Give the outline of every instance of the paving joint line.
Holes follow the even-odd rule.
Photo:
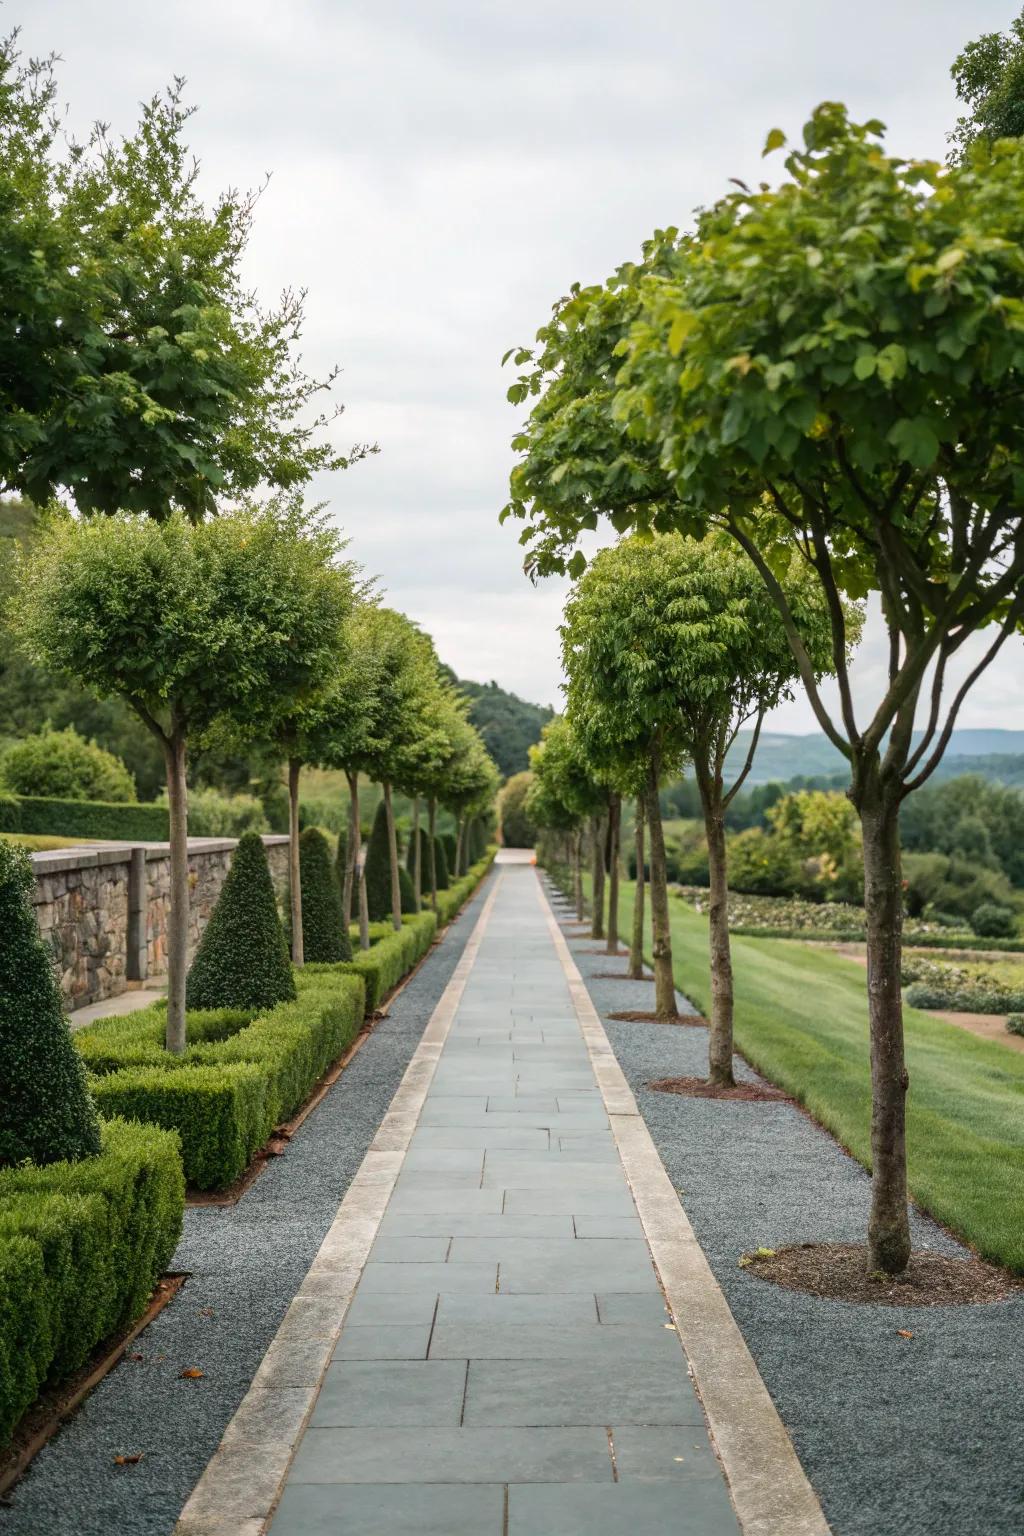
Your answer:
[[[831,1536],[823,1510],[665,1169],[554,912],[539,873],[534,888],[565,975],[572,1002],[630,1188],[668,1305],[725,1474],[743,1536]]]
[[[350,1184],[326,1236],[219,1445],[191,1493],[174,1528],[173,1536],[264,1536],[278,1504],[296,1450],[309,1422],[350,1304],[401,1169],[445,1043],[471,973],[505,875],[500,867],[464,949],[434,1010],[370,1146]],[[301,1371],[295,1368],[295,1344],[307,1346],[309,1354]]]

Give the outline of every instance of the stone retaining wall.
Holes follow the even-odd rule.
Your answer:
[[[163,843],[110,844],[34,854],[32,860],[36,875],[35,908],[41,934],[50,947],[66,1006],[71,1009],[118,995],[132,983],[162,975],[166,969],[166,939],[170,881],[169,845]],[[189,953],[193,954],[224,882],[237,841],[233,839],[196,839],[189,841],[190,898]],[[279,902],[286,900],[288,876],[288,837],[263,837]]]

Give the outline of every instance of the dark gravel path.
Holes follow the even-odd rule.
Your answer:
[[[174,1268],[191,1272],[185,1287],[133,1347],[144,1356],[140,1362],[123,1361],[96,1389],[79,1412],[40,1455],[0,1509],[1,1536],[166,1536],[231,1419],[313,1258],[397,1088],[423,1030],[461,954],[490,883],[491,875],[402,993],[341,1078],[295,1136],[285,1156],[273,1162],[234,1207],[189,1209]],[[115,1467],[116,1454],[144,1452],[135,1466]],[[203,1380],[181,1380],[180,1371],[194,1367],[204,1371]]]
[[[869,1208],[869,1181],[863,1169],[799,1111],[785,1104],[727,1103],[646,1092],[645,1082],[666,1075],[706,1075],[706,1033],[703,1028],[607,1022],[608,1012],[650,1006],[653,986],[595,979],[595,973],[626,965],[591,954],[593,941],[573,941],[571,947],[656,1145],[837,1536],[1020,1536],[1024,1529],[1024,1298],[965,1308],[885,1308],[824,1301],[788,1292],[751,1277],[736,1265],[743,1250],[806,1240],[862,1241]],[[955,1254],[964,1251],[928,1219],[914,1218],[914,1244]]]

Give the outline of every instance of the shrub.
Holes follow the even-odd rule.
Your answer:
[[[365,1004],[367,1016],[376,1011],[383,999],[430,948],[439,921],[432,911],[406,917],[400,930],[393,930],[389,919],[379,924],[376,931],[371,933],[371,947],[367,950],[357,950],[350,962],[346,962],[340,969],[360,977],[365,985]],[[306,966],[306,971],[316,973],[319,968]]]
[[[527,771],[512,775],[502,789],[499,801],[499,815],[504,846],[520,848],[533,848],[538,830],[526,810],[526,800],[533,781],[533,772]]]
[[[90,840],[165,842],[170,834],[167,807],[158,804],[114,803],[80,800],[65,800],[34,796],[16,796],[0,800],[0,830],[21,832],[30,835],[49,835]]]
[[[419,829],[419,836],[421,867],[421,893],[428,893],[430,886],[429,852],[430,840],[428,831],[421,825]],[[405,866],[410,876],[414,877],[416,839],[410,835]]]
[[[389,844],[385,804],[381,799],[377,807],[367,848],[365,864],[365,877],[368,910],[370,921],[380,921],[392,915],[391,874]]]
[[[975,934],[981,937],[1010,938],[1017,933],[1016,915],[1012,910],[992,903],[983,903],[976,908],[970,919],[971,928]]]
[[[260,833],[269,830],[269,825],[263,803],[257,796],[248,794],[226,795],[213,788],[199,788],[189,792],[189,834],[195,836],[222,837],[240,837],[248,831]]]
[[[1006,1026],[1008,1031],[1018,1036],[1024,1036],[1024,1013],[1015,1013],[1008,1017]]]
[[[351,959],[351,944],[343,923],[341,893],[327,840],[318,828],[308,827],[301,833],[299,841],[301,882],[303,946],[305,960],[328,963]]]
[[[240,839],[227,876],[192,963],[187,980],[186,1005],[189,1009],[231,1007],[266,1008],[295,996],[295,987],[264,847],[258,834],[249,832]]]
[[[903,859],[906,904],[909,912],[916,916],[931,907],[968,920],[979,906],[987,904],[1012,908],[1018,899],[1006,876],[998,871],[975,864],[962,856],[942,853],[906,853]]]
[[[16,793],[69,800],[89,800],[113,803],[135,802],[136,790],[134,780],[121,759],[81,736],[71,725],[60,731],[45,729],[38,734],[28,736],[8,748],[0,759],[0,780],[6,789]]]
[[[82,1065],[75,1053],[48,952],[41,938],[28,895],[34,884],[30,861],[23,849],[0,842],[0,1165],[19,1163],[26,1159],[38,1164],[85,1158],[100,1151],[99,1127]]]
[[[730,885],[736,891],[773,896],[806,894],[808,883],[804,878],[799,862],[786,842],[757,828],[752,828],[738,834],[730,840],[728,852]]]
[[[184,1186],[176,1136],[153,1127],[115,1120],[103,1123],[99,1154],[82,1161],[0,1170],[0,1444],[4,1443],[45,1382],[55,1381],[79,1368],[98,1343],[142,1314],[157,1279],[171,1259],[181,1233]]]
[[[348,842],[347,832],[343,829],[337,837],[334,867],[339,890],[343,892],[346,869]]]
[[[414,887],[412,877],[403,863],[399,865],[399,880],[401,907],[401,914],[406,915],[415,915],[416,909]]]
[[[190,1185],[203,1189],[224,1187],[235,1181],[275,1126],[295,1111],[359,1031],[364,1015],[364,987],[356,975],[341,974],[347,967],[312,967],[299,973],[296,997],[254,1017],[236,1013],[188,1015],[188,1033],[196,1037],[182,1056],[171,1056],[162,1049],[165,1009],[161,1006],[96,1022],[75,1034],[75,1043],[92,1072],[95,1096],[105,1114],[118,1114],[160,1125],[179,1132],[185,1175]]]
[[[446,858],[446,864],[449,880],[455,879],[458,875],[456,864],[457,838],[455,834],[450,832],[441,834],[441,839],[444,845]]]
[[[436,887],[439,892],[448,888],[449,884],[449,872],[448,859],[445,840],[439,836],[434,838]]]

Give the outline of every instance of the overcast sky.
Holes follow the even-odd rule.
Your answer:
[[[380,574],[391,601],[431,631],[442,656],[465,678],[494,679],[533,700],[558,704],[560,583],[532,587],[522,575],[516,528],[499,528],[517,413],[506,402],[501,356],[511,344],[529,340],[570,282],[602,280],[657,226],[687,223],[693,209],[722,193],[728,176],[759,178],[765,132],[776,124],[793,133],[821,99],[843,99],[857,115],[882,117],[899,152],[940,157],[957,109],[947,71],[966,39],[1009,24],[1018,0],[631,0],[177,0],[6,0],[2,20],[21,24],[28,53],[60,52],[62,90],[77,130],[102,117],[118,132],[132,128],[137,102],[180,73],[199,112],[190,126],[208,190],[273,178],[258,211],[248,276],[268,299],[285,285],[309,287],[306,357],[314,369],[340,362],[341,442],[376,439],[381,455],[318,485],[368,571]],[[1023,726],[1020,644],[977,687],[961,718],[965,724]],[[878,644],[870,631],[858,677],[865,703],[876,695]],[[814,729],[805,700],[776,715],[776,729]]]

